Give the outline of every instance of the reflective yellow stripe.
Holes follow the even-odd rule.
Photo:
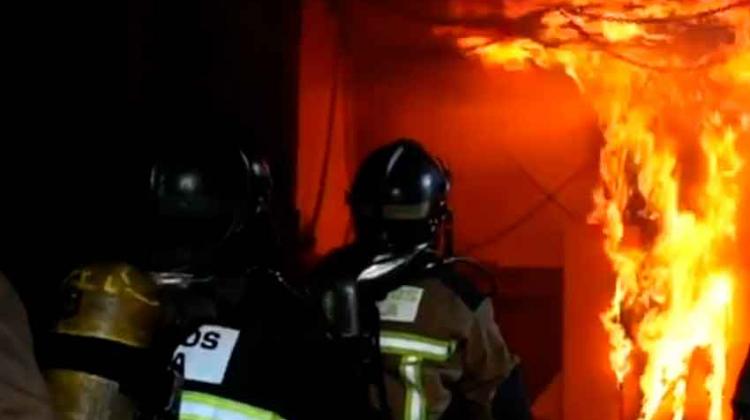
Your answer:
[[[181,413],[179,417],[179,420],[211,420],[211,418],[209,417],[202,416],[191,414],[185,414]]]
[[[423,420],[427,418],[427,402],[422,381],[422,364],[424,360],[443,362],[447,360],[454,354],[456,346],[454,341],[441,340],[408,333],[384,330],[380,336],[380,348],[383,353],[402,356],[399,370],[406,392],[404,403],[404,420]]]
[[[404,420],[421,420],[426,419],[426,402],[422,382],[422,375],[421,368],[422,360],[416,356],[404,356],[401,361],[400,370],[406,391],[406,395],[404,405]]]
[[[184,391],[182,394],[179,419],[182,420],[283,420],[280,416],[270,411],[211,395],[192,391]]]
[[[380,347],[382,352],[388,354],[393,354],[405,356],[410,355],[415,355],[428,360],[439,361],[446,361],[454,353],[456,345],[454,341],[448,341],[425,337],[414,334],[386,330],[381,332],[380,339]]]

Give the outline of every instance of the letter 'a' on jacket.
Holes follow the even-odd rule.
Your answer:
[[[318,337],[325,338],[316,329],[314,314],[269,271],[254,270],[239,278],[214,278],[210,287],[216,288],[220,303],[216,317],[203,323],[185,338],[174,352],[173,366],[184,379],[177,404],[178,420],[300,420],[324,418],[344,418],[330,415],[341,397],[320,383],[327,378],[323,373],[323,363],[318,350]],[[229,294],[236,298],[236,303],[220,298]]]

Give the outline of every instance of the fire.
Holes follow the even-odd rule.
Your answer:
[[[737,279],[728,250],[734,245],[739,196],[739,174],[742,163],[736,145],[748,137],[750,126],[750,2],[654,0],[608,1],[572,0],[566,5],[509,0],[504,9],[509,20],[526,21],[523,34],[503,33],[502,29],[456,25],[435,30],[453,36],[464,53],[480,58],[486,65],[518,70],[533,65],[549,69],[561,69],[572,78],[596,110],[606,142],[600,156],[600,184],[594,193],[594,208],[589,220],[600,225],[605,237],[604,247],[616,274],[616,289],[610,305],[601,318],[611,340],[610,364],[620,384],[630,374],[639,375],[642,398],[639,419],[647,420],[666,415],[678,420],[685,417],[688,383],[691,379],[691,360],[699,353],[710,359],[711,374],[704,381],[710,403],[706,419],[721,420],[727,397],[726,359],[730,337],[730,315]]]

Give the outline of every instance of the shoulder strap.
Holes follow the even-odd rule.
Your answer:
[[[471,311],[475,311],[487,297],[486,294],[482,293],[472,282],[462,275],[456,270],[455,261],[447,260],[433,269],[433,270],[442,283],[462,299],[464,303]]]

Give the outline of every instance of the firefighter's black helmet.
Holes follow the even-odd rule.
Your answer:
[[[150,240],[152,250],[149,268],[155,271],[189,272],[200,275],[202,271],[241,270],[247,256],[243,255],[242,240],[253,219],[268,210],[272,185],[268,167],[263,160],[250,160],[239,148],[227,145],[187,145],[161,152],[150,168],[149,192],[151,197]]]
[[[449,173],[441,163],[427,152],[417,141],[410,139],[399,139],[373,151],[360,166],[350,190],[348,200],[354,221],[358,243],[385,251],[397,251],[411,248],[424,244],[434,244],[443,221],[448,217],[449,212],[447,200],[450,187]]]

